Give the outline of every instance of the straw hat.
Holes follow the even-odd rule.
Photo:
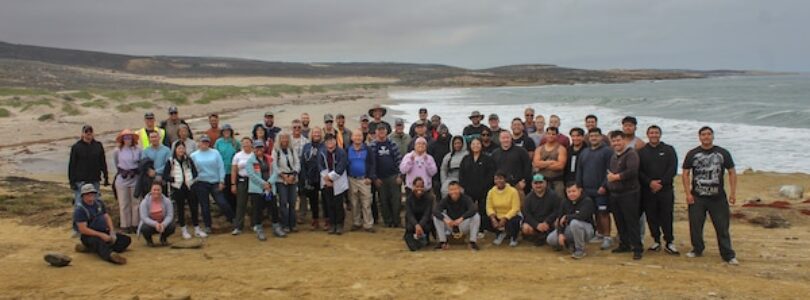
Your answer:
[[[117,143],[123,143],[123,137],[127,135],[133,136],[132,137],[133,142],[132,145],[136,145],[138,143],[139,137],[136,133],[133,132],[129,129],[124,129],[117,135],[116,139],[115,139]]]

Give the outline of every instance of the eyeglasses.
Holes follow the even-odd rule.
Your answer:
[[[293,126],[293,129],[300,129],[303,127],[299,126]]]
[[[527,114],[524,116],[528,117],[532,117],[535,115],[533,114]]]
[[[490,134],[481,134],[482,137],[486,137],[490,136]]]
[[[93,133],[93,130],[89,129],[84,131],[85,134],[89,133]]]

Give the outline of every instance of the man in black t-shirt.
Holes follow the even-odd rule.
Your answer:
[[[527,151],[530,159],[531,159],[537,146],[532,139],[527,135],[523,124],[519,118],[514,118],[511,124],[512,134],[512,145],[515,146],[520,147]]]
[[[730,222],[730,211],[729,204],[733,205],[736,201],[736,189],[737,183],[734,163],[730,153],[726,149],[713,145],[714,133],[711,127],[704,127],[699,130],[699,137],[701,145],[691,150],[687,154],[683,164],[683,174],[682,178],[688,206],[691,240],[693,248],[686,256],[691,257],[701,257],[705,248],[703,237],[703,226],[708,212],[714,225],[718,241],[721,257],[731,265],[738,265],[735,252],[732,248],[729,230]],[[724,174],[727,170],[729,178],[730,190],[728,197],[724,188]]]

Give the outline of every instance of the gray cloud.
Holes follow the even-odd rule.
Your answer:
[[[680,0],[658,1],[615,0],[549,1],[461,1],[321,1],[95,1],[91,0],[57,1],[23,1],[5,1],[0,12],[0,41],[137,54],[206,55],[293,61],[389,61],[441,63],[475,68],[518,63],[547,63],[586,68],[721,68],[810,71],[810,41],[807,37],[809,1],[786,1]]]

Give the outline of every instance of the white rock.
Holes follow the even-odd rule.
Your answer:
[[[790,199],[802,199],[803,197],[803,188],[802,186],[794,185],[785,185],[781,187],[779,191],[780,195],[784,196]]]

